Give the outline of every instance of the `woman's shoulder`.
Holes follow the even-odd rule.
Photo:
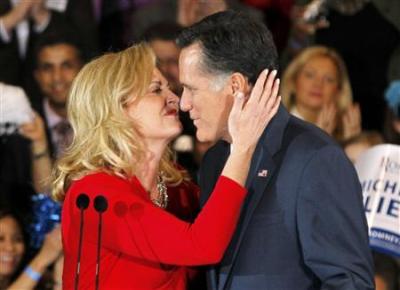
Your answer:
[[[108,192],[114,192],[122,190],[125,191],[132,189],[132,180],[128,178],[107,172],[103,171],[99,172],[94,172],[87,174],[72,182],[68,192],[77,192],[77,191],[90,193],[93,192],[101,192],[105,194]]]

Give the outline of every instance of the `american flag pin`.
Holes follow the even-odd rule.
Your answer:
[[[258,173],[258,176],[261,177],[267,177],[268,171],[269,170],[264,169],[262,171],[261,169]]]

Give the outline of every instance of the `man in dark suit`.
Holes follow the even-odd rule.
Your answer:
[[[253,158],[246,186],[250,192],[243,207],[237,230],[220,264],[211,266],[208,275],[209,289],[278,290],[304,290],[312,289],[359,290],[374,289],[372,258],[368,243],[367,225],[363,209],[361,190],[355,170],[339,146],[326,134],[314,126],[291,116],[282,105],[277,114],[268,126],[260,140]],[[219,141],[206,153],[200,171],[200,182],[203,204],[207,199],[230,151],[230,137],[227,128],[233,95],[240,91],[248,96],[257,77],[263,69],[277,70],[277,52],[270,33],[262,23],[236,12],[229,11],[212,15],[184,30],[178,38],[178,43],[182,48],[179,61],[181,81],[184,89],[181,101],[181,109],[189,112],[197,129],[196,137],[201,141]]]

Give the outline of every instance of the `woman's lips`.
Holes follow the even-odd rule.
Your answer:
[[[166,114],[168,116],[177,116],[178,114],[178,110],[174,109],[170,109],[172,110],[168,110]]]
[[[310,95],[313,97],[322,98],[322,93],[318,92],[310,92]]]

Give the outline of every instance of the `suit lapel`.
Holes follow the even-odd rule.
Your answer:
[[[246,182],[246,187],[249,191],[249,192],[242,210],[238,228],[236,235],[238,235],[237,242],[233,246],[235,247],[230,265],[226,269],[226,276],[217,289],[224,289],[225,285],[230,279],[233,267],[247,228],[252,216],[276,170],[277,166],[273,158],[274,156],[280,150],[284,131],[290,116],[281,104],[277,114],[264,132],[257,147],[252,160],[248,178]]]

